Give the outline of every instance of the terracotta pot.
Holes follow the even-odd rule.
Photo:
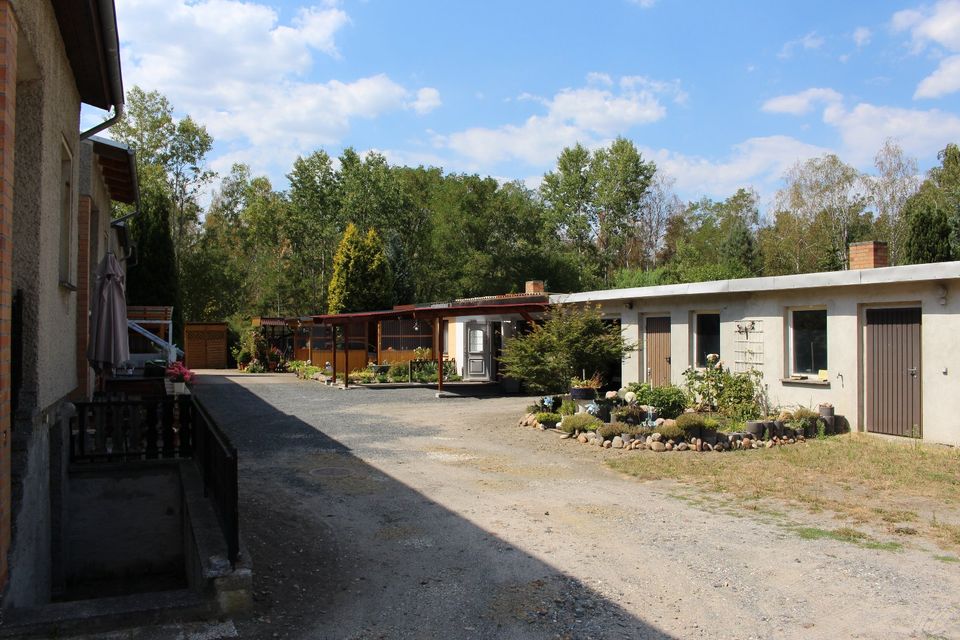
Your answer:
[[[754,439],[762,438],[764,432],[765,426],[762,421],[746,421],[746,430],[749,435]]]

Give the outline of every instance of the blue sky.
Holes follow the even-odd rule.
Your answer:
[[[117,0],[125,83],[164,92],[181,115],[188,113],[206,125],[217,141],[210,164],[222,173],[234,162],[246,162],[281,188],[294,157],[322,147],[335,157],[345,147],[383,152],[393,163],[430,165],[537,185],[562,148],[578,141],[595,148],[622,134],[675,181],[675,189],[684,199],[729,197],[738,187],[754,187],[769,201],[786,170],[797,161],[831,152],[866,172],[885,138],[894,137],[924,170],[936,163],[936,153],[949,141],[960,141],[960,0],[925,3],[864,1],[734,2],[662,0],[426,2],[422,0],[301,2],[290,0]]]

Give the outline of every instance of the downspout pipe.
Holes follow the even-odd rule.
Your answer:
[[[114,110],[114,114],[106,120],[91,128],[80,133],[79,138],[82,141],[110,127],[121,119],[124,112],[124,95],[122,79],[119,46],[119,38],[116,19],[114,0],[98,0],[105,51],[107,58],[110,87]]]

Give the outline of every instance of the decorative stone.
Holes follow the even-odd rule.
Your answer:
[[[686,451],[690,448],[688,444],[685,442],[681,442],[676,446],[676,450],[679,451]]]
[[[745,448],[750,448],[752,444],[752,439],[748,438],[744,438],[741,442],[742,447]]]
[[[604,441],[603,443],[603,447],[608,449],[611,448],[612,444],[610,441]]]
[[[665,446],[665,450],[667,451],[671,451],[674,449],[674,445],[672,441],[668,441]]]
[[[697,437],[694,441],[694,447],[695,451],[699,452],[703,450],[703,443],[701,439]]]
[[[666,445],[659,441],[653,441],[648,447],[653,451],[658,452],[662,452],[666,450]]]
[[[769,448],[773,448],[775,446],[775,442],[772,440],[770,440],[766,442],[765,447],[769,449]]]
[[[676,426],[676,420],[672,419],[665,419],[662,426],[667,427],[671,427]]]
[[[647,436],[645,441],[647,445],[649,445],[654,441],[652,437],[653,436]]]
[[[654,432],[650,437],[653,443],[654,442],[658,442],[662,440],[662,436],[660,433]]]
[[[577,437],[577,441],[584,444],[588,442],[588,438],[584,435],[582,434]]]
[[[655,422],[656,427],[660,427],[664,424],[665,420],[664,418],[657,418]]]
[[[706,442],[703,442],[700,449],[697,450],[706,451],[711,451],[715,448],[712,445]]]
[[[637,444],[635,448],[637,450],[644,450],[648,449],[648,445],[645,443],[641,442]]]
[[[612,441],[611,448],[619,449],[623,448],[624,444],[622,438],[619,436],[615,436]]]
[[[572,434],[568,433],[564,433],[566,434],[561,435],[560,439],[564,440],[565,439],[570,439],[572,436]]]

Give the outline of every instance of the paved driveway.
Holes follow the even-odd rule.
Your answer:
[[[339,390],[281,375],[202,376],[195,389],[240,450],[242,531],[255,565],[255,613],[249,620],[236,622],[244,638],[960,638],[960,578],[956,566],[934,559],[931,549],[871,550],[832,540],[805,541],[790,532],[789,523],[836,526],[826,517],[790,513],[788,518],[746,512],[719,496],[703,496],[663,483],[642,483],[607,470],[602,460],[615,455],[654,455],[601,450],[561,441],[554,435],[515,427],[528,400],[521,398],[437,398],[427,389]]]

